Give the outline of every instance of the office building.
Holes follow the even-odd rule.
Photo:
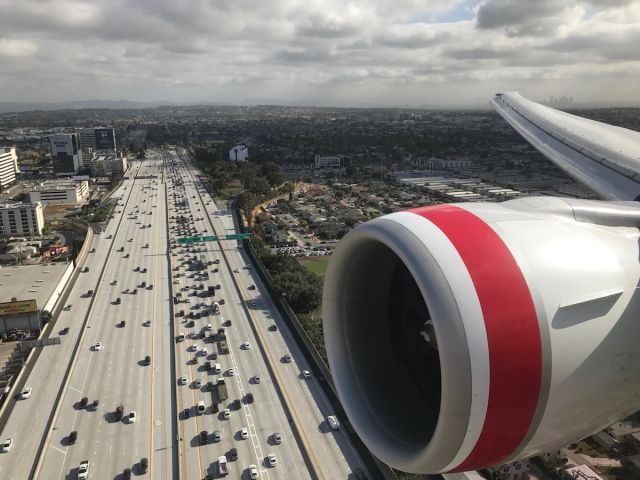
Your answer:
[[[89,197],[89,190],[88,181],[84,180],[78,181],[44,181],[27,194],[28,198],[31,203],[40,202],[44,205],[53,204],[77,204],[86,202]]]
[[[80,148],[85,149],[89,148],[95,151],[98,150],[116,150],[115,132],[113,128],[99,127],[87,128],[80,129],[79,136],[80,134]]]
[[[314,163],[314,167],[317,169],[322,169],[341,168],[342,164],[341,157],[339,156],[325,156],[317,154],[316,153]]]
[[[247,161],[249,156],[248,149],[247,145],[242,144],[238,144],[233,147],[229,150],[229,159],[232,161]]]
[[[14,147],[0,147],[0,187],[6,187],[15,181],[17,172],[18,172],[17,155]]]
[[[127,170],[128,166],[127,157],[115,153],[111,154],[102,154],[94,155],[90,165],[92,177],[109,177],[114,174],[122,175]]]
[[[66,134],[58,134],[50,136],[51,153],[53,162],[53,169],[56,174],[61,175],[73,175],[79,170],[82,165],[82,154],[80,147],[79,134],[75,133],[68,133]]]
[[[38,202],[34,203],[14,203],[0,204],[0,234],[8,236],[40,236],[44,227],[44,220],[42,204]]]

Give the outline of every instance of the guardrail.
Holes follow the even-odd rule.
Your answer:
[[[300,322],[286,300],[280,297],[273,284],[273,279],[260,260],[249,240],[243,240],[244,249],[272,298],[282,317],[293,336],[331,405],[342,426],[372,477],[378,480],[397,480],[397,477],[391,468],[373,456],[354,430],[338,398],[332,378],[331,372],[314,346]],[[231,206],[239,232],[246,233],[241,213],[235,200]]]
[[[68,281],[54,308],[51,312],[51,319],[43,328],[38,338],[40,340],[48,338],[54,328],[57,321],[58,317],[62,310],[77,279],[86,259],[88,251],[93,240],[93,233],[87,223],[86,227],[88,231],[81,249],[74,262],[74,271]],[[25,385],[44,347],[32,348],[14,382],[11,387],[3,404],[0,408],[0,432],[3,431],[16,403],[15,396]]]

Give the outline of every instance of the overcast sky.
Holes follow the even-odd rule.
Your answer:
[[[422,105],[458,106],[487,104],[494,92],[516,90],[536,100],[565,94],[579,101],[640,101],[640,0],[195,0],[0,0],[0,101],[57,101],[98,99],[150,101],[299,102],[322,105]]]

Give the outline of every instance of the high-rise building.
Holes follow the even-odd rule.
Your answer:
[[[113,128],[99,127],[93,128],[84,128],[80,130],[80,149],[90,148],[94,150],[116,150],[115,132]]]
[[[14,203],[0,204],[0,234],[6,235],[31,236],[40,236],[44,227],[44,218],[42,205],[39,201],[35,203]]]
[[[0,147],[0,187],[4,187],[14,182],[16,178],[16,173],[18,172],[17,155],[14,147]]]
[[[82,153],[80,149],[79,133],[68,133],[66,134],[59,134],[50,136],[51,156],[52,154],[54,172],[59,175],[72,175],[76,173],[82,165]]]

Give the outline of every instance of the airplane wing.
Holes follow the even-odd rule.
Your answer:
[[[576,180],[584,184],[607,200],[640,200],[640,133],[635,131],[587,119],[556,110],[526,99],[517,92],[497,93],[491,101],[498,113],[541,153]]]

